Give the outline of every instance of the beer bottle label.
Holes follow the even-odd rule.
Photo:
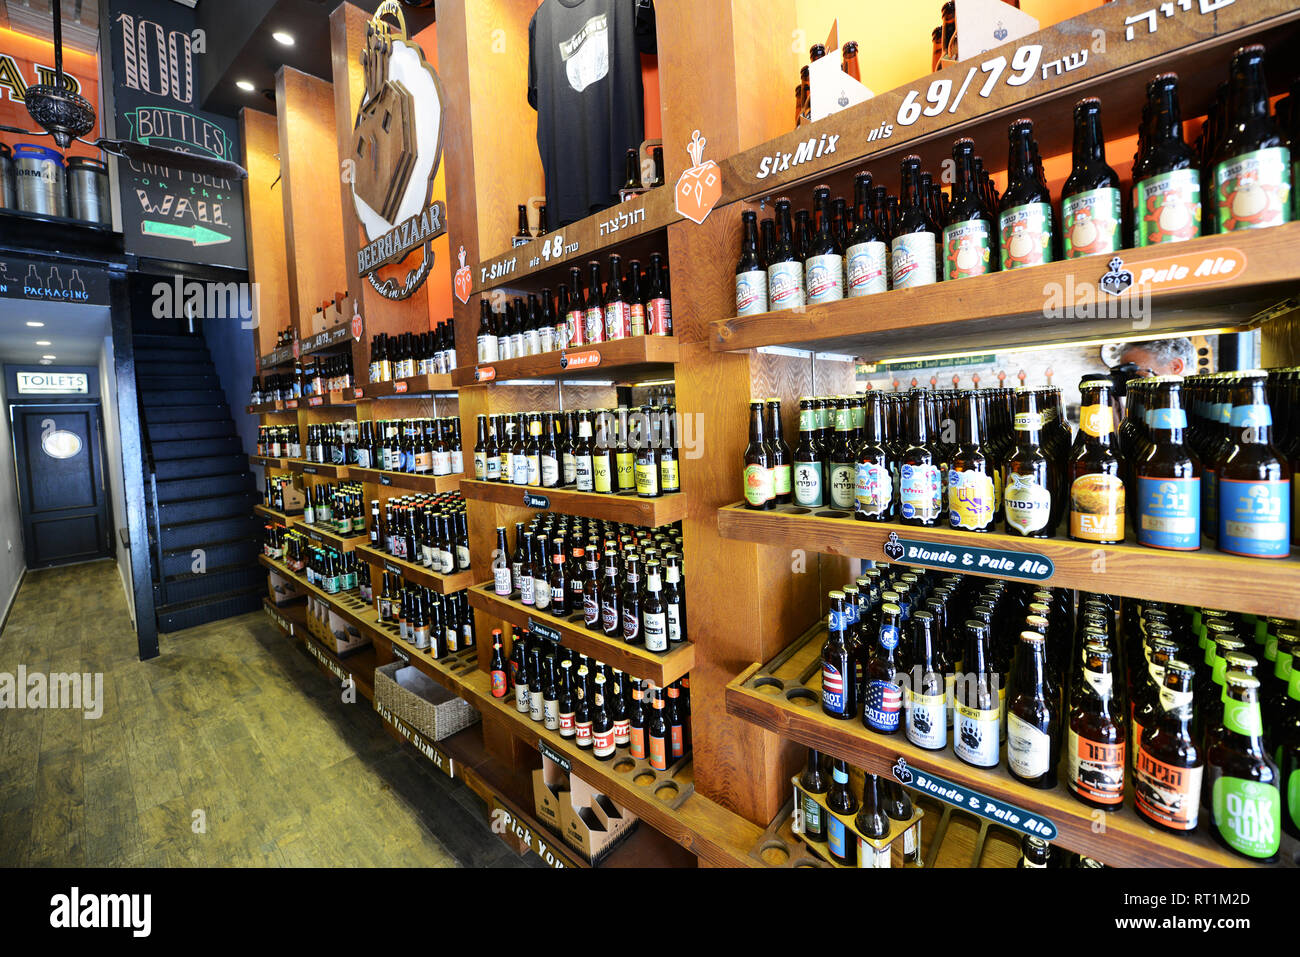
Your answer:
[[[1200,498],[1201,484],[1198,478],[1153,478],[1139,475],[1137,494],[1137,541],[1144,546],[1176,550],[1197,550],[1200,546]]]
[[[486,480],[491,481],[499,481],[501,477],[501,469],[499,456],[493,456],[486,459]]]
[[[822,464],[819,460],[815,462],[795,462],[793,472],[793,490],[795,504],[803,507],[818,508],[823,506]]]
[[[652,768],[659,770],[666,770],[668,765],[668,758],[670,745],[666,738],[650,734],[649,739],[649,761]]]
[[[1070,520],[1072,537],[1086,541],[1101,542],[1123,541],[1124,535],[1125,490],[1122,481],[1115,476],[1096,473],[1078,477],[1072,484],[1070,491]]]
[[[592,482],[594,491],[600,493],[608,493],[612,491],[614,477],[612,473],[611,455],[601,454],[592,458]],[[579,480],[581,483],[581,463],[579,469]]]
[[[543,610],[550,606],[550,589],[549,582],[543,579],[538,578],[534,578],[533,593],[534,605],[539,610]]]
[[[683,727],[680,725],[674,725],[670,727],[670,736],[671,756],[674,760],[683,756],[684,752]]]
[[[888,291],[888,270],[889,250],[884,242],[874,241],[850,246],[846,251],[845,262],[845,269],[847,277],[847,296],[852,298]]]
[[[1061,198],[1064,255],[1066,259],[1113,252],[1122,247],[1121,229],[1122,203],[1119,188],[1104,187]]]
[[[683,641],[681,625],[681,607],[679,603],[671,602],[666,604],[667,614],[667,631],[670,644],[675,644]]]
[[[944,263],[944,280],[951,280],[983,275],[991,271],[995,265],[991,261],[991,225],[987,220],[973,219],[945,227],[943,235]]]
[[[1290,554],[1290,480],[1260,482],[1220,478],[1218,482],[1218,548],[1224,552],[1255,557],[1284,558]]]
[[[530,454],[524,457],[526,464],[526,479],[527,485],[538,488],[541,484],[541,465],[540,456],[536,454]]]
[[[1052,262],[1052,208],[1046,203],[1032,203],[1013,207],[1000,213],[999,219],[1001,240],[1001,269],[1006,270]]]
[[[1280,146],[1249,152],[1219,163],[1215,166],[1213,181],[1215,210],[1220,233],[1277,225],[1290,221],[1291,159],[1288,147]]]
[[[1122,741],[1111,745],[1086,739],[1070,728],[1067,740],[1068,780],[1069,787],[1080,795],[1098,803],[1117,806],[1122,803],[1124,790],[1125,746]]]
[[[669,646],[667,615],[663,613],[648,613],[643,616],[644,637],[646,650],[656,652],[665,652]]]
[[[585,324],[584,333],[587,342],[595,344],[605,341],[604,318],[603,310],[598,306],[585,310],[584,317]]]
[[[671,335],[671,305],[670,300],[663,298],[650,299],[647,305],[647,331],[649,335],[666,336]]]
[[[937,245],[935,234],[928,232],[914,232],[899,234],[892,240],[890,265],[893,289],[909,288],[936,283],[937,279],[936,251]]]
[[[613,731],[614,741],[616,745],[628,745],[630,738],[630,721],[626,718],[614,720],[613,727]]]
[[[915,692],[909,689],[907,693],[907,704],[905,726],[906,736],[911,743],[930,750],[936,750],[945,748],[947,737],[946,700],[945,695],[927,695]]]
[[[546,324],[539,329],[540,351],[543,353],[554,351],[556,347],[556,337],[555,328]]]
[[[849,859],[847,844],[849,836],[845,823],[834,812],[827,815],[827,838],[829,849],[833,857],[839,860]],[[856,835],[852,835],[852,839],[856,841]]]
[[[543,723],[545,728],[549,730],[558,730],[559,726],[558,705],[558,701],[552,699],[548,699],[543,701]]]
[[[634,643],[640,638],[640,618],[635,608],[625,607],[622,612],[622,632],[625,643]]]
[[[529,693],[529,712],[531,720],[537,721],[541,721],[543,717],[543,700],[541,691]]]
[[[843,279],[843,258],[835,254],[828,254],[808,258],[805,263],[805,278],[806,302],[810,305],[840,300],[844,298]]]
[[[581,455],[575,458],[574,484],[577,490],[590,492],[594,490],[593,459],[591,455]]]
[[[1219,834],[1233,849],[1246,856],[1256,858],[1268,858],[1276,854],[1280,845],[1282,804],[1281,793],[1276,783],[1269,783],[1223,775],[1215,778],[1212,789],[1212,804],[1214,824]]]
[[[856,463],[832,463],[830,477],[830,506],[839,509],[849,510],[854,507],[856,483]]]
[[[505,698],[507,691],[506,672],[499,670],[495,670],[491,672],[491,692],[493,697],[498,698]]]
[[[576,733],[574,712],[561,712],[559,715],[559,733],[563,738],[574,737]]]
[[[902,692],[897,682],[877,679],[867,682],[864,703],[864,716],[867,726],[873,730],[889,733],[897,731],[899,727],[902,705]]]
[[[802,264],[795,262],[778,262],[770,265],[767,270],[769,311],[774,311],[793,308],[804,305],[803,270]]]
[[[543,487],[552,488],[558,485],[560,476],[559,465],[558,461],[552,456],[547,455],[542,457],[540,461],[541,477],[541,483]]]
[[[535,595],[534,590],[535,580],[530,576],[522,576],[520,579],[520,601],[524,604],[529,605],[533,605],[535,601]]]
[[[487,456],[481,452],[474,452],[474,467],[476,480],[486,480],[488,475],[487,468]]]
[[[1300,768],[1290,772],[1286,786],[1287,811],[1293,825],[1300,827]]]
[[[987,473],[974,470],[959,471],[950,470],[948,480],[948,498],[949,520],[952,527],[973,530],[981,530],[992,526],[995,514],[995,499],[993,481]]]
[[[635,454],[630,451],[615,451],[616,478],[618,489],[631,489],[635,487],[634,471],[635,467]]]
[[[364,447],[357,447],[356,452],[357,467],[362,468],[372,468],[369,449]]]
[[[565,347],[580,345],[586,342],[585,318],[584,313],[581,309],[573,309],[565,315],[565,329],[563,336],[567,341]]]
[[[607,757],[615,753],[615,747],[613,730],[612,726],[599,733],[593,733],[592,739],[593,753],[596,757]]]
[[[778,496],[791,494],[792,470],[791,464],[786,464],[774,466],[773,471],[773,482],[774,494]]]
[[[1109,404],[1103,405],[1091,405],[1080,407],[1080,427],[1083,432],[1090,436],[1097,438],[1114,433],[1115,429],[1113,410]]]
[[[1004,507],[1007,524],[1025,534],[1038,531],[1046,527],[1051,517],[1051,494],[1049,490],[1038,483],[1032,475],[1007,474],[1008,484],[1004,490]]]
[[[673,492],[680,490],[680,478],[678,461],[674,458],[665,458],[660,460],[660,484],[663,492]],[[777,468],[774,483],[779,494],[784,494],[790,492],[789,485],[790,481],[789,476],[790,467],[786,465]],[[785,474],[786,488],[784,493],[780,492],[780,474],[783,470]]]
[[[592,743],[592,723],[590,720],[584,721],[575,721],[575,743],[580,747],[590,747]]]
[[[654,461],[647,463],[638,462],[634,468],[634,482],[637,493],[641,495],[657,495],[660,491],[658,483],[659,477],[659,471]]]
[[[644,727],[631,727],[629,730],[629,754],[635,760],[644,760],[646,757],[646,733]]]
[[[892,502],[893,489],[891,474],[887,468],[875,463],[860,463],[856,465],[854,503],[857,514],[874,518],[884,516],[888,511]]]
[[[1199,172],[1194,168],[1173,171],[1148,178],[1138,183],[1133,191],[1137,237],[1137,246],[1142,247],[1167,242],[1180,242],[1200,235],[1202,213]]]
[[[1013,772],[1023,778],[1030,779],[1037,778],[1048,772],[1050,765],[1050,748],[1051,742],[1049,736],[1037,727],[1028,723],[1015,714],[1007,714],[1007,723],[1008,765]]]
[[[847,704],[846,687],[846,675],[832,663],[823,660],[822,671],[822,701],[824,710],[828,713],[834,715],[849,715]]]
[[[576,459],[574,455],[568,451],[564,451],[561,456],[561,465],[562,483],[565,485],[571,485],[575,484],[576,478]]]
[[[617,633],[621,627],[618,609],[616,605],[610,604],[606,605],[602,603],[601,610],[601,619],[602,627],[607,635],[612,635]]]
[[[744,489],[746,501],[753,506],[761,505],[774,497],[774,481],[772,470],[759,465],[747,465],[744,471]]]
[[[801,833],[805,838],[819,841],[825,839],[823,822],[822,818],[823,812],[821,807],[812,795],[803,792],[801,802],[803,819]]]
[[[515,684],[515,700],[516,710],[520,713],[528,713],[529,709],[529,691],[528,684]]]
[[[1197,827],[1203,767],[1188,768],[1169,765],[1154,758],[1144,749],[1139,749],[1136,765],[1135,804],[1138,811],[1149,818],[1175,830],[1190,831]]]
[[[941,476],[938,468],[933,465],[917,465],[903,464],[900,469],[900,494],[901,512],[904,517],[909,519],[916,518],[927,522],[935,520],[939,515],[934,503],[941,497]]]
[[[583,603],[583,609],[585,626],[589,628],[594,628],[600,621],[600,615],[599,608],[596,598],[589,596],[584,596]]]

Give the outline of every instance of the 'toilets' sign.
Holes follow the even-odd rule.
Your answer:
[[[20,371],[16,373],[18,394],[89,394],[88,376],[84,373],[71,373],[32,371]]]

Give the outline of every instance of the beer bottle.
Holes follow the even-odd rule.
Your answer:
[[[611,760],[615,753],[613,723],[605,702],[605,693],[606,679],[604,674],[597,673],[594,678],[595,685],[594,702],[591,711],[591,742],[593,758],[603,761]]]
[[[591,417],[587,410],[581,410],[578,415],[578,432],[574,447],[574,482],[576,490],[582,492],[594,492],[594,455]]]
[[[1187,426],[1187,416],[1182,404],[1181,379],[1177,377],[1157,377],[1154,388],[1146,394],[1150,402],[1145,415],[1149,445],[1133,467],[1137,484],[1136,536],[1139,543],[1150,547],[1174,550],[1195,550],[1200,548],[1200,463],[1184,439]]]
[[[884,809],[881,782],[877,775],[868,772],[864,776],[862,802],[854,823],[859,835],[858,842],[858,867],[889,867],[891,850],[887,847],[879,851],[865,838],[884,839],[890,832],[889,818]]]
[[[575,411],[562,412],[559,419],[560,433],[558,440],[560,459],[560,483],[562,487],[573,487],[576,483],[577,466],[575,448],[577,444],[577,416]]]
[[[685,721],[680,705],[680,689],[675,682],[666,689],[667,699],[664,710],[664,716],[669,728],[670,760],[674,762],[683,757],[685,753]]]
[[[539,477],[541,488],[555,488],[559,486],[561,476],[559,450],[556,442],[555,419],[553,412],[544,412],[540,426],[538,440],[540,473]]]
[[[544,672],[542,685],[543,693],[543,724],[547,730],[559,731],[559,694],[555,671],[555,655],[548,653],[543,660]]]
[[[599,603],[601,627],[606,637],[622,638],[623,630],[621,596],[617,580],[619,570],[617,556],[611,554],[606,556],[606,564],[604,570],[603,581],[599,588]]]
[[[633,680],[631,685],[632,699],[628,714],[629,754],[635,760],[645,760],[647,753],[646,735],[647,731],[647,718],[644,707],[642,683],[638,680]]]
[[[1202,211],[1200,187],[1201,176],[1195,151],[1185,143],[1179,102],[1177,73],[1164,73],[1155,77],[1147,85],[1147,108],[1150,118],[1140,173],[1135,167],[1133,196],[1136,246],[1143,247],[1159,243],[1184,241],[1200,235]]]
[[[956,707],[954,738],[954,752],[958,758],[976,767],[996,767],[999,760],[1001,710],[999,693],[1002,683],[992,653],[989,623],[977,618],[965,620],[966,641],[963,656],[963,671],[958,677],[954,687],[954,699]]]
[[[742,234],[740,258],[735,270],[736,282],[736,316],[756,315],[767,311],[768,277],[759,255],[757,218],[753,210],[742,211]]]
[[[1077,693],[1069,711],[1066,749],[1068,765],[1067,784],[1077,799],[1086,805],[1109,810],[1122,806],[1125,781],[1125,738],[1124,715],[1112,706],[1114,695],[1111,650],[1104,644],[1090,641],[1083,649],[1082,681],[1076,685]]]
[[[619,406],[617,412],[617,432],[615,452],[615,477],[617,491],[629,491],[636,488],[635,469],[637,450],[633,445],[630,431],[629,410],[626,406]]]
[[[1100,116],[1101,101],[1093,96],[1079,100],[1074,108],[1073,167],[1062,188],[1061,215],[1065,259],[1112,253],[1122,248],[1122,206],[1119,177],[1105,161],[1105,145]]]
[[[870,208],[872,181],[871,174],[864,171],[856,174],[854,179],[855,201],[855,226],[847,242],[844,257],[847,289],[846,294],[851,298],[885,292],[888,287],[888,266],[889,250],[886,240]]]
[[[543,720],[543,694],[542,655],[543,649],[539,643],[534,643],[529,649],[529,661],[528,676],[529,714],[532,721],[539,722]]]
[[[557,536],[551,543],[553,551],[549,558],[546,577],[546,589],[550,603],[549,613],[558,618],[567,618],[572,610],[569,605],[570,590],[567,578],[564,550],[564,537]]]
[[[1080,434],[1068,459],[1070,536],[1075,540],[1109,544],[1121,543],[1124,539],[1125,487],[1120,475],[1121,460],[1117,448],[1112,400],[1112,387],[1109,379],[1092,379],[1081,382]]]
[[[910,642],[905,701],[905,730],[907,738],[913,745],[930,750],[942,750],[947,744],[946,688],[943,667],[944,662],[933,612],[925,609],[914,611],[910,619]]]
[[[487,415],[478,415],[476,423],[477,429],[477,440],[473,451],[474,459],[474,476],[476,480],[483,481],[488,480],[487,447],[489,443],[487,425]]]
[[[681,557],[673,551],[664,556],[665,565],[664,575],[663,599],[665,606],[668,638],[671,646],[676,646],[686,641],[688,636],[686,619],[684,590],[681,578]]]
[[[1016,119],[1009,128],[1008,185],[999,202],[999,251],[1003,270],[1048,263],[1053,260],[1053,222],[1050,194],[1043,181],[1037,162],[1037,148],[1033,134],[1033,122],[1028,119]]]
[[[496,530],[497,536],[497,543],[493,556],[494,592],[497,596],[506,597],[512,594],[513,589],[505,526],[498,526]]]
[[[653,251],[649,256],[648,285],[645,294],[647,334],[657,336],[669,336],[673,334],[670,281],[670,275],[662,253]]]
[[[827,805],[830,812],[827,822],[827,844],[830,855],[834,861],[842,865],[853,867],[857,865],[857,842],[849,827],[858,809],[858,804],[849,787],[849,769],[846,762],[836,759],[832,766],[832,783],[827,795]]]
[[[1280,768],[1282,786],[1287,798],[1283,827],[1294,838],[1300,838],[1300,668],[1293,664],[1287,686],[1287,700],[1285,710],[1276,725],[1277,757]]]
[[[972,139],[964,137],[954,142],[951,155],[955,166],[953,193],[943,231],[943,264],[945,281],[982,275],[997,269],[996,233],[992,212],[986,205],[975,180],[973,163],[974,143]]]
[[[642,598],[640,565],[637,555],[633,554],[628,557],[624,571],[624,584],[619,601],[621,618],[621,633],[624,643],[632,645],[644,645],[644,639],[641,633],[641,616]]]
[[[1288,462],[1272,443],[1272,416],[1265,392],[1266,372],[1256,370],[1239,374],[1239,380],[1233,388],[1229,438],[1225,452],[1217,464],[1218,549],[1228,553],[1264,558],[1286,558],[1290,551],[1290,508],[1291,474]]]
[[[994,466],[983,443],[978,393],[971,390],[958,400],[960,407],[960,444],[950,461],[947,494],[950,527],[982,532],[992,531],[996,515]]]
[[[899,491],[901,522],[905,525],[932,527],[937,525],[941,510],[942,477],[934,449],[929,440],[928,427],[929,415],[925,396],[920,390],[914,390],[908,401],[908,446],[902,455],[899,468]]]
[[[1236,672],[1244,676],[1257,677],[1259,662],[1254,656],[1244,651],[1245,642],[1235,639],[1216,639],[1216,652],[1212,675],[1212,684],[1207,686],[1205,699],[1217,704],[1212,714],[1208,712],[1198,715],[1203,733],[1203,744],[1208,758],[1214,744],[1229,734],[1225,721],[1229,708],[1226,675],[1230,672]],[[1211,795],[1207,793],[1202,795],[1204,807],[1211,808]],[[1256,697],[1262,711],[1262,694],[1257,693]]]
[[[617,465],[616,461],[617,441],[612,433],[611,414],[607,411],[599,411],[596,420],[596,434],[592,443],[592,490],[597,493],[611,494],[617,489]]]
[[[1300,629],[1294,628],[1288,620],[1279,620],[1275,625],[1273,619],[1269,619],[1265,656],[1267,660],[1271,643],[1274,659],[1271,679],[1265,679],[1261,705],[1265,716],[1266,742],[1272,748],[1276,747],[1285,720],[1290,709],[1288,688],[1292,673],[1296,670],[1296,657],[1300,655]]]
[[[1142,731],[1135,768],[1135,805],[1137,812],[1158,828],[1179,833],[1192,833],[1198,823],[1204,756],[1192,737],[1193,694],[1192,687],[1194,670],[1184,662],[1173,659],[1167,663],[1159,696],[1159,714],[1154,722]]]
[[[858,707],[856,673],[857,665],[848,633],[848,623],[844,591],[830,591],[830,610],[828,616],[828,636],[822,650],[822,710],[830,716],[844,721],[856,717]]]
[[[861,521],[885,521],[893,516],[893,478],[887,451],[884,444],[884,427],[881,395],[871,390],[866,396],[863,436],[857,452],[854,497],[854,518]]]
[[[794,504],[804,508],[821,508],[824,504],[824,477],[822,467],[822,457],[818,441],[817,412],[812,398],[804,395],[799,402],[799,437],[794,451],[792,480]]]
[[[661,593],[660,562],[652,560],[646,563],[646,593],[641,609],[643,639],[646,650],[659,653],[665,653],[670,647],[668,634],[667,611]]]
[[[567,309],[564,313],[565,329],[564,336],[568,348],[587,343],[586,334],[585,299],[580,267],[574,266],[569,268],[569,285],[571,292],[568,299]]]
[[[792,469],[790,448],[783,438],[782,429],[780,399],[771,397],[767,401],[766,439],[771,463],[773,478],[774,505],[789,505],[792,500]]]
[[[940,231],[929,212],[919,187],[920,167],[921,161],[918,155],[909,155],[901,161],[901,177],[902,185],[898,223],[891,240],[891,275],[893,288],[898,289],[930,284],[936,281]]]
[[[814,205],[816,213],[816,232],[804,254],[806,302],[809,306],[844,299],[844,252],[832,230],[830,199],[830,187],[822,185],[814,189]]]
[[[1269,94],[1264,71],[1264,47],[1257,44],[1239,48],[1231,60],[1229,95],[1225,129],[1219,138],[1213,161],[1213,195],[1218,232],[1227,232],[1282,224],[1291,220],[1291,156],[1285,140],[1269,112]]]
[[[744,454],[744,487],[746,506],[751,509],[768,510],[775,508],[774,478],[770,451],[765,440],[763,402],[750,402],[749,442]]]
[[[663,493],[672,493],[681,491],[680,476],[680,463],[677,449],[676,422],[675,410],[669,405],[661,410],[660,442],[658,450],[659,464],[660,488]],[[782,439],[781,444],[785,449],[787,496],[789,502],[789,450]],[[779,477],[774,475],[774,484]]]
[[[857,451],[853,441],[852,411],[847,398],[839,397],[835,402],[834,423],[834,437],[830,452],[829,504],[833,508],[847,511],[854,509],[855,496]]]
[[[583,304],[584,338],[586,343],[595,344],[606,341],[605,328],[605,302],[600,275],[600,265],[598,261],[592,260],[587,263],[589,273],[585,299]]]
[[[602,577],[599,573],[599,561],[595,547],[585,550],[585,572],[583,586],[582,604],[585,627],[590,630],[603,630],[602,616],[600,604],[600,594],[603,583]]]
[[[1059,756],[1059,708],[1057,696],[1047,676],[1045,656],[1045,637],[1037,632],[1026,631],[1021,633],[1017,657],[1017,670],[1014,685],[1007,695],[1007,725],[1008,767],[1015,778],[1032,787],[1046,789],[1056,786],[1056,769]]]
[[[575,686],[574,732],[575,744],[581,748],[591,748],[593,743],[593,721],[592,704],[590,696],[589,671],[586,664],[579,664]]]
[[[494,328],[493,313],[488,298],[482,298],[480,302],[480,324],[477,334],[477,354],[479,363],[488,363],[498,361],[496,332]]]
[[[653,712],[646,730],[648,742],[649,760],[651,767],[657,770],[666,770],[670,762],[671,746],[671,732],[664,711],[665,704],[662,689],[652,689],[652,702]]]
[[[862,721],[867,729],[893,735],[899,731],[902,706],[902,694],[895,654],[900,638],[900,608],[897,604],[887,603],[881,606],[880,624],[865,671],[865,692]]]
[[[520,713],[527,713],[529,709],[529,693],[527,663],[527,644],[526,637],[517,626],[512,628],[512,641],[511,660],[516,710]]]
[[[517,208],[518,214],[518,228],[516,233],[512,239],[512,247],[524,245],[532,238],[528,223],[527,204],[519,204]]]
[[[1050,844],[1041,838],[1031,835],[1026,835],[1022,841],[1022,854],[1016,868],[1027,869],[1047,869],[1052,866],[1051,862],[1052,856]]]
[[[492,630],[493,651],[490,664],[491,686],[492,695],[496,698],[504,698],[507,693],[507,672],[506,663],[502,648],[502,631],[499,627]]]
[[[660,485],[661,474],[659,456],[653,433],[651,406],[644,406],[640,411],[631,413],[636,426],[629,440],[634,446],[633,480],[637,495],[642,498],[652,498],[662,496],[663,490]]]
[[[1038,409],[1036,394],[1033,390],[1022,387],[1016,393],[1014,429],[1017,444],[1004,465],[1003,504],[1007,534],[1023,537],[1047,538],[1052,535],[1053,490],[1054,484],[1050,463],[1040,443],[1043,419]]]
[[[770,312],[803,306],[805,302],[803,278],[803,263],[796,255],[791,217],[791,201],[783,196],[775,202],[776,240],[767,262],[768,306]]]
[[[817,843],[825,843],[827,839],[827,822],[821,806],[814,796],[827,794],[828,785],[821,767],[821,754],[813,749],[809,749],[807,766],[799,781],[801,827],[797,830],[805,840]]]
[[[1225,677],[1224,735],[1209,746],[1206,756],[1207,785],[1210,789],[1216,840],[1243,856],[1262,861],[1275,861],[1280,845],[1282,818],[1282,803],[1278,767],[1264,751],[1262,739],[1262,722],[1258,699],[1259,679],[1236,671],[1228,671]]]

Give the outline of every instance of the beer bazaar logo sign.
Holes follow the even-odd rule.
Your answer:
[[[896,532],[891,532],[882,549],[889,561],[968,573],[991,574],[1027,581],[1049,581],[1054,573],[1054,564],[1050,558],[1034,553],[948,543],[936,543],[900,538]]]
[[[403,14],[397,0],[384,0],[367,26],[365,48],[360,57],[365,73],[365,90],[354,125],[351,185],[355,208],[367,241],[357,254],[357,275],[365,276],[375,290],[390,300],[408,299],[427,279],[433,262],[432,241],[445,231],[445,205],[432,200],[432,192],[442,153],[444,95],[438,76],[425,59],[420,47],[407,39]],[[380,269],[408,263],[413,262],[403,278],[378,275]]]

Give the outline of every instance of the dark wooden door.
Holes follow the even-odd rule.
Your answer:
[[[111,532],[101,455],[101,414],[99,404],[66,403],[57,405],[11,405],[27,567],[38,568],[111,556]]]

